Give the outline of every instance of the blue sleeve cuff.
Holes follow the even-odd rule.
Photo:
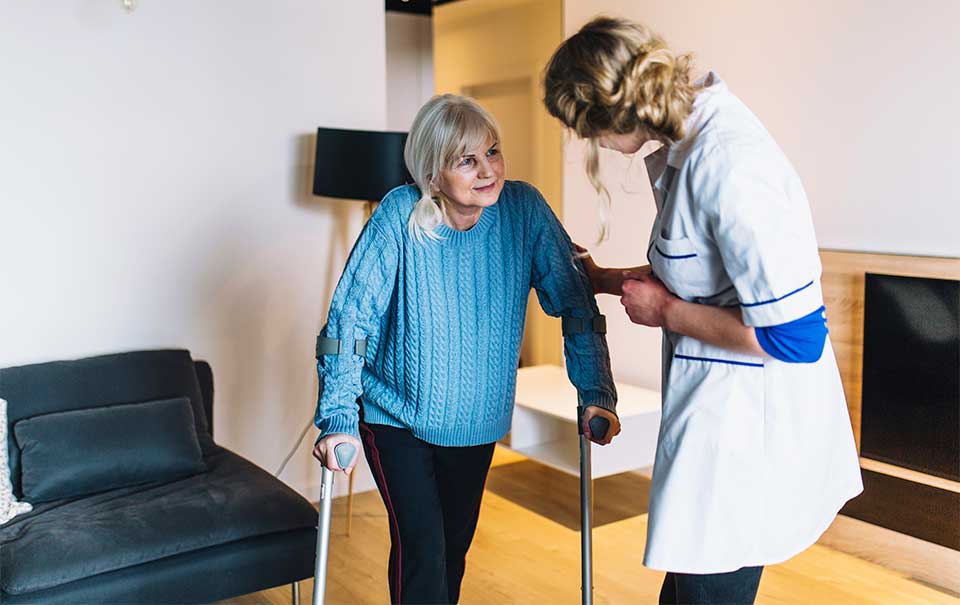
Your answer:
[[[821,307],[815,311],[794,321],[774,326],[755,328],[756,336],[761,348],[773,358],[790,363],[812,363],[819,360],[824,348],[828,331],[826,326],[825,307]]]
[[[616,399],[616,395],[600,391],[578,392],[578,401],[580,406],[584,408],[594,406],[605,409],[617,415],[616,407],[617,403]]]
[[[359,439],[358,419],[351,414],[340,413],[315,421],[315,424],[320,431],[315,443],[317,443],[324,437],[333,434],[346,434]]]

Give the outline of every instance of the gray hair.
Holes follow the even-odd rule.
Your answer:
[[[427,238],[434,240],[441,239],[435,230],[443,221],[446,211],[444,198],[435,181],[443,170],[454,167],[457,159],[467,151],[482,145],[487,138],[499,141],[499,128],[493,116],[471,98],[453,94],[445,94],[432,97],[419,111],[414,120],[405,145],[404,157],[407,168],[420,192],[421,197],[415,204],[408,223],[408,230],[415,241],[422,242]]]

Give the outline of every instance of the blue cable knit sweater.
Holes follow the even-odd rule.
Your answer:
[[[587,277],[563,228],[539,192],[527,183],[507,181],[497,203],[483,210],[475,227],[461,232],[442,225],[436,229],[442,240],[417,242],[408,234],[407,223],[419,192],[412,186],[399,187],[387,194],[359,236],[335,292],[323,336],[341,340],[341,355],[323,355],[318,362],[320,394],[315,420],[322,437],[335,432],[358,436],[358,396],[363,402],[364,422],[406,428],[423,441],[442,446],[466,446],[495,442],[510,429],[522,332],[529,291],[535,287],[543,310],[551,316],[591,318],[599,314]],[[564,337],[568,376],[578,390],[581,406],[596,405],[614,411],[616,399],[605,336],[589,332]],[[365,357],[354,353],[355,340],[368,339]]]

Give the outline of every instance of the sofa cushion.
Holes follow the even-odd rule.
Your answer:
[[[200,389],[193,362],[187,350],[154,350],[133,352],[92,357],[70,361],[58,361],[0,369],[0,397],[8,400],[8,421],[12,424],[20,420],[43,414],[119,404],[141,402],[185,396],[189,398],[194,415],[200,446],[205,455],[215,448],[209,432]],[[19,451],[13,440],[9,440],[8,447],[11,482],[16,495],[21,497]]]
[[[189,399],[185,397],[164,400],[53,413],[21,420],[13,425],[13,431],[21,456],[21,487],[24,499],[33,504],[95,493],[122,487],[177,479],[205,470]]]
[[[77,605],[189,604],[208,605],[222,600],[226,603],[266,603],[262,600],[234,599],[239,596],[313,577],[317,533],[314,527],[254,537],[86,578],[48,589],[13,596],[0,590],[0,602],[4,605]]]
[[[247,538],[285,531],[316,527],[317,513],[311,504],[286,485],[265,471],[227,450],[216,448],[214,453],[206,458],[207,472],[166,484],[125,488],[77,499],[42,504],[0,528],[0,588],[7,594],[19,595],[50,588],[83,578]]]

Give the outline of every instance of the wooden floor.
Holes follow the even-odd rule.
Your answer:
[[[552,471],[498,448],[483,504],[479,526],[470,554],[461,597],[462,604],[571,604],[580,603],[577,479]],[[959,596],[933,588],[876,564],[818,544],[785,563],[765,569],[756,603],[763,605],[960,605]],[[604,498],[607,490],[635,490],[643,478],[631,475],[599,480],[596,494],[598,526],[594,530],[595,604],[656,604],[663,573],[646,569],[641,565],[646,529],[646,496],[629,492],[630,498]],[[356,495],[352,536],[345,536],[345,498],[335,502],[328,577],[327,603],[356,605],[389,603],[386,575],[389,540],[387,515],[376,491]],[[292,592],[289,586],[247,595],[227,602],[248,605],[290,605]],[[311,604],[312,580],[300,582],[301,604]]]

